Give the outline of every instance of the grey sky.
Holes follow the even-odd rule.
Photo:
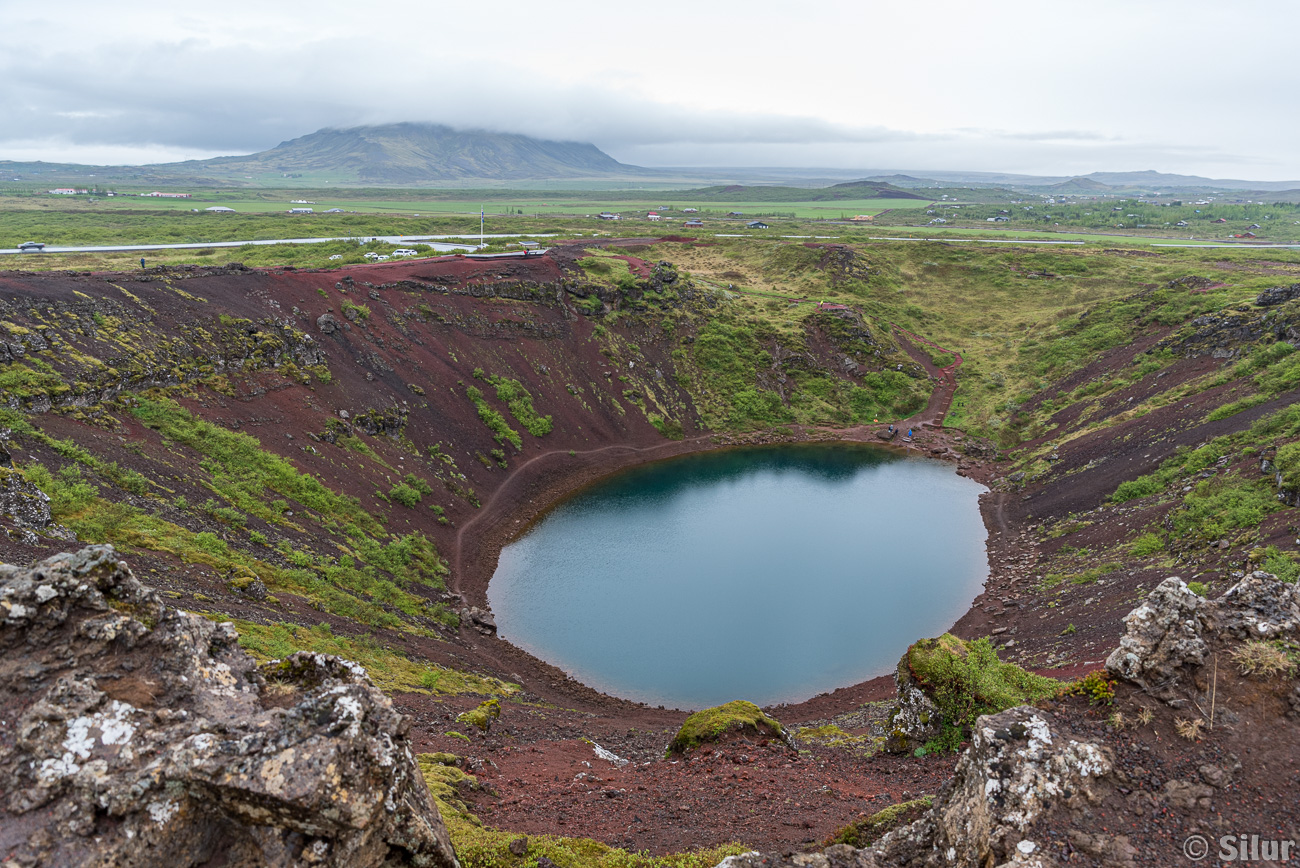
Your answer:
[[[594,143],[621,161],[646,165],[742,165],[984,170],[1055,174],[1142,169],[1267,180],[1300,178],[1300,112],[1295,111],[1300,80],[1292,43],[1300,9],[1292,0],[1090,0],[1000,0],[996,3],[829,0],[807,5],[769,0],[660,0],[650,3],[493,0],[489,3],[228,0],[199,10],[184,2],[0,2],[0,158],[116,163],[157,161],[258,151],[326,126],[420,120]]]

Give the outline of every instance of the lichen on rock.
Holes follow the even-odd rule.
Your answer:
[[[191,866],[218,860],[228,866],[457,866],[456,857],[410,748],[406,721],[356,664],[326,655],[301,653],[261,666],[238,647],[235,629],[163,605],[158,594],[140,584],[110,546],[92,546],[73,554],[56,555],[26,569],[0,565],[0,718],[10,723],[0,733],[0,846],[14,865],[94,864]]]

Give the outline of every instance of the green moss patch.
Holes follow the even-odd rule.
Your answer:
[[[785,731],[779,722],[763,713],[756,705],[747,701],[739,700],[697,712],[688,717],[668,747],[668,754],[682,754],[706,742],[716,741],[726,733],[735,733],[770,738],[785,738]]]
[[[924,691],[940,709],[943,719],[943,733],[925,749],[955,750],[978,716],[995,713],[1023,704],[1029,704],[1056,695],[1065,685],[1060,681],[1031,673],[1014,664],[1000,661],[988,637],[968,642],[949,634],[937,638],[918,641],[909,648],[905,659],[911,673]]]
[[[871,845],[892,830],[911,823],[920,818],[932,805],[933,797],[925,796],[921,798],[893,805],[870,816],[865,816],[849,824],[838,831],[821,846],[826,847],[836,844],[844,844],[861,849]]]

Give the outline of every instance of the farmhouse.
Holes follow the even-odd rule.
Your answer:
[[[754,220],[756,221],[751,221],[746,224],[746,228],[753,229],[767,229],[771,227],[762,221]]]
[[[234,213],[235,209],[225,206],[213,206],[203,209],[207,212],[230,213]]]
[[[296,207],[289,209],[288,214],[311,214],[314,212],[312,207]]]
[[[140,194],[141,197],[164,198],[177,198],[182,199],[187,198],[191,198],[193,194],[185,193],[168,193],[156,191]]]
[[[704,225],[703,221],[696,219],[692,219],[685,222],[682,226],[689,227],[700,227]]]
[[[647,213],[647,219],[653,222],[658,222],[663,218],[657,213],[652,211]]]
[[[605,220],[619,220],[621,219],[620,215],[609,212],[602,212],[598,215],[598,219]]]

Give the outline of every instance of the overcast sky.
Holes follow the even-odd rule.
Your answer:
[[[644,165],[803,166],[884,169],[951,169],[1063,174],[1144,169],[1261,180],[1300,179],[1300,63],[1294,50],[1300,6],[1293,0],[1002,0],[991,2],[828,0],[812,3],[736,0],[410,2],[364,3],[329,0],[228,0],[195,10],[185,0],[0,1],[0,159],[120,163],[153,162],[255,152],[324,127],[418,120],[593,143],[621,161]]]

